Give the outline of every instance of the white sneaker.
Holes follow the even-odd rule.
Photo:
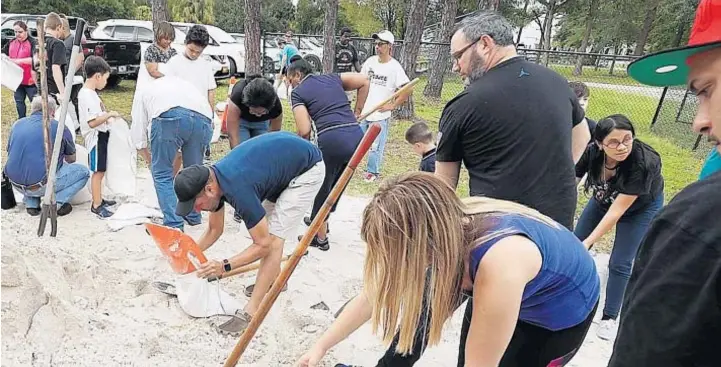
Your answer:
[[[618,329],[618,324],[616,320],[607,319],[609,320],[601,320],[596,331],[598,338],[605,340],[614,340],[616,336]]]

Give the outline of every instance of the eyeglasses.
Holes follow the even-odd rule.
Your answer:
[[[461,49],[451,54],[451,55],[457,63],[457,61],[464,55],[467,50],[481,40],[480,36],[478,39],[467,45]]]
[[[374,43],[377,46],[381,46],[386,45],[390,44],[388,43],[390,42],[378,41]]]
[[[602,144],[607,147],[613,149],[617,149],[622,143],[626,148],[630,147],[630,146],[634,140],[635,139],[631,136],[627,136],[627,137],[622,140],[624,141],[618,142],[620,141],[614,139],[612,140],[607,144]]]

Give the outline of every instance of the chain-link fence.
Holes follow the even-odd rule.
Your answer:
[[[626,68],[637,56],[519,48],[518,53],[530,61],[545,65],[571,81],[584,82],[591,91],[587,116],[597,120],[613,114],[625,114],[641,131],[650,127],[659,135],[667,137],[681,146],[690,149],[704,149],[698,143],[698,136],[693,134],[689,126],[696,109],[696,98],[682,89],[666,89],[641,85],[627,75]],[[460,93],[465,88],[462,79],[451,71],[450,48],[449,43],[422,42],[415,69],[421,81],[414,91],[414,99],[416,116],[427,120],[432,124],[437,123],[445,103]],[[302,56],[320,71],[323,52],[323,35],[294,34],[291,38]],[[266,73],[277,72],[280,68],[280,49],[277,42],[284,33],[265,33],[262,51]],[[360,64],[375,53],[374,39],[353,37],[350,42],[357,48]],[[400,60],[404,52],[402,39],[394,43],[393,56]],[[443,74],[442,84],[437,76],[433,73]],[[432,70],[440,67],[444,70]]]

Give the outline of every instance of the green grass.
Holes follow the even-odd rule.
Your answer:
[[[625,114],[635,123],[638,138],[651,145],[660,153],[663,163],[663,174],[666,182],[665,195],[667,201],[683,188],[696,179],[702,163],[700,155],[692,152],[686,147],[681,146],[672,139],[652,133],[649,126],[658,102],[653,98],[636,94],[619,92],[607,89],[592,88],[588,116],[597,119],[616,113]],[[411,125],[411,121],[392,121],[381,174],[386,178],[405,172],[417,170],[420,158],[414,154],[404,139],[405,130]],[[436,129],[445,103],[452,98],[463,89],[460,79],[456,77],[447,78],[440,100],[428,99],[421,96],[427,80],[422,80],[416,88],[415,99],[416,117],[427,122],[432,128]],[[133,81],[123,81],[118,88],[101,92],[100,95],[108,109],[118,111],[129,120],[135,84]],[[6,147],[9,128],[17,117],[11,92],[2,88],[2,144]],[[359,196],[371,196],[377,189],[379,183],[365,183],[357,173],[351,181],[347,190],[347,194]],[[294,121],[287,102],[284,102],[284,119],[283,130],[295,131]],[[228,152],[228,144],[226,140],[222,140],[213,146],[213,159],[218,160]],[[468,174],[464,168],[461,175],[457,192],[461,197],[468,196]],[[227,84],[221,81],[215,96],[218,101],[225,100],[227,93]],[[587,195],[580,193],[577,213],[578,215],[588,201]],[[608,234],[599,248],[603,251],[609,249],[613,234]],[[693,135],[687,132],[682,134],[679,127],[690,129],[689,125],[676,124],[680,134]],[[359,174],[366,168],[364,160],[358,168]],[[675,111],[673,106],[669,106],[668,111]]]

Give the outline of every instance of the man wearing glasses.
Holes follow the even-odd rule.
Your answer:
[[[395,38],[391,32],[385,30],[371,36],[375,41],[376,55],[368,58],[364,63],[361,69],[361,73],[369,76],[370,86],[367,100],[361,115],[367,112],[380,103],[388,98],[399,88],[408,83],[409,79],[400,63],[390,55]],[[382,107],[361,122],[362,129],[366,131],[369,125],[375,122],[379,122],[381,126],[381,132],[372,145],[368,159],[367,169],[363,176],[366,182],[373,182],[379,178],[384,149],[388,134],[389,124],[392,111],[406,101],[410,92],[402,95]]]
[[[455,189],[462,161],[470,174],[470,194],[518,202],[540,211],[568,228],[572,228],[576,203],[576,190],[574,165],[582,155],[590,138],[584,111],[565,79],[550,69],[528,61],[517,55],[513,40],[513,28],[505,18],[495,12],[485,12],[464,19],[451,41],[451,52],[454,70],[469,82],[469,86],[447,104],[440,119],[437,152],[436,174],[443,176]]]

